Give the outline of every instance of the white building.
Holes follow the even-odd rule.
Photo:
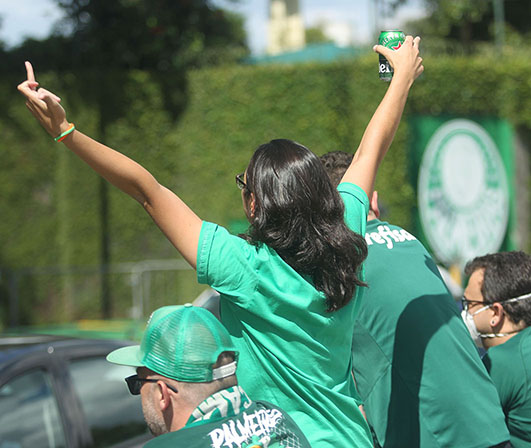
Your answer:
[[[267,49],[267,53],[273,55],[289,51],[295,51],[305,47],[305,30],[299,7],[299,0],[269,0],[269,7],[268,38]]]

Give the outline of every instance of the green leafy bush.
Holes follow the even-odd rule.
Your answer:
[[[302,64],[290,66],[233,66],[195,71],[189,76],[185,111],[176,123],[164,106],[165,93],[151,73],[132,72],[121,75],[126,86],[122,117],[106,125],[106,143],[132,157],[154,173],[160,182],[177,192],[203,219],[226,225],[244,219],[239,192],[234,184],[234,175],[243,171],[254,149],[263,142],[279,137],[297,140],[318,154],[339,149],[354,151],[371,116],[388,86],[378,79],[376,57],[368,54],[360,59],[332,64]],[[2,304],[6,320],[10,273],[29,267],[99,265],[101,253],[101,235],[99,194],[100,182],[96,175],[61,145],[55,144],[29,116],[12,80],[0,80],[5,106],[0,114],[1,183],[0,259]],[[411,230],[416,198],[408,171],[408,115],[436,115],[452,114],[496,116],[508,119],[524,137],[531,134],[531,62],[528,58],[499,59],[493,55],[473,58],[432,57],[425,61],[426,71],[413,87],[402,124],[378,176],[376,184],[390,220]],[[22,276],[25,287],[19,289],[21,322],[54,321],[79,317],[99,307],[100,293],[97,281],[80,281],[60,275],[55,281],[42,281],[43,275]],[[111,263],[176,258],[178,254],[136,202],[111,188],[109,234]],[[49,73],[40,77],[41,85],[50,86],[62,97],[70,118],[80,130],[97,137],[100,127],[98,110],[92,104],[84,103],[79,93],[84,77],[80,75]],[[203,288],[195,284],[194,276],[186,274],[178,283],[150,300],[157,305],[189,301]],[[112,286],[113,316],[124,317],[130,304],[131,285],[117,280]]]

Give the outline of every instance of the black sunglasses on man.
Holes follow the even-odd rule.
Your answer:
[[[128,386],[129,390],[132,395],[139,395],[143,383],[147,382],[151,382],[155,383],[162,380],[156,379],[140,378],[137,374],[124,378]],[[176,393],[178,393],[177,389],[170,385],[164,382],[169,389]]]

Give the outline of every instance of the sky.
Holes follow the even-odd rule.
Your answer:
[[[352,43],[365,44],[371,42],[375,27],[381,29],[403,29],[403,23],[408,19],[423,16],[422,0],[409,0],[406,6],[399,8],[394,18],[379,18],[379,23],[375,24],[375,13],[374,0],[299,0],[299,4],[306,27],[324,23],[332,38],[342,45]],[[49,35],[55,22],[61,18],[61,11],[53,0],[0,0],[0,38],[8,47],[17,46],[25,37],[42,38]],[[266,45],[268,8],[268,0],[241,0],[237,3],[226,0],[212,0],[215,5],[238,12],[244,16],[249,46],[253,54],[264,54]]]

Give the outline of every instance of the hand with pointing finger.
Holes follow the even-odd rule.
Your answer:
[[[66,118],[66,114],[63,108],[60,104],[61,99],[51,92],[42,88],[38,88],[38,82],[36,82],[33,69],[31,63],[26,61],[27,80],[18,85],[18,89],[26,98],[26,106],[43,127],[51,136],[55,138],[69,128],[69,124]]]

